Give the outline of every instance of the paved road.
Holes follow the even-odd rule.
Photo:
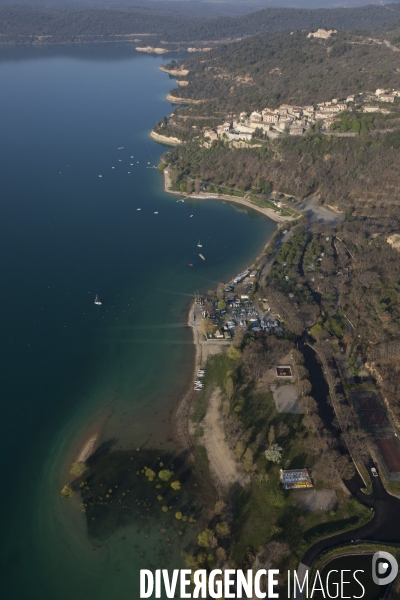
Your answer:
[[[344,218],[344,214],[339,214],[325,208],[321,205],[319,199],[315,196],[311,196],[303,201],[296,201],[294,204],[294,208],[297,208],[299,211],[306,212],[309,216],[314,222],[325,223],[334,226],[341,222]]]
[[[354,497],[363,504],[374,510],[374,517],[365,525],[357,529],[333,536],[320,541],[315,544],[306,552],[301,561],[302,564],[309,567],[321,553],[332,547],[351,542],[357,542],[362,540],[393,543],[400,543],[400,499],[389,494],[385,489],[380,477],[372,477],[372,484],[373,490],[371,495],[365,495],[360,489],[363,484],[358,474],[351,480],[344,483]],[[369,470],[373,465],[372,461],[368,466]]]

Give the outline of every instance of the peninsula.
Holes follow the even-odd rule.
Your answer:
[[[388,494],[400,491],[399,399],[391,376],[400,337],[397,286],[397,270],[398,195],[393,181],[400,181],[395,153],[400,137],[400,81],[395,70],[384,83],[377,73],[351,89],[338,77],[334,95],[335,78],[315,93],[306,79],[297,80],[298,101],[289,88],[281,86],[284,103],[260,104],[264,88],[246,64],[246,52],[255,54],[260,38],[212,50],[206,59],[189,58],[161,69],[179,77],[185,70],[184,96],[199,103],[178,108],[154,128],[166,138],[173,132],[182,143],[164,154],[160,167],[164,173],[166,190],[190,198],[211,198],[245,203],[282,223],[262,255],[239,276],[195,297],[189,320],[197,347],[195,389],[186,396],[177,413],[178,428],[192,451],[192,460],[228,506],[214,508],[228,526],[223,549],[214,558],[220,564],[228,557],[238,565],[256,568],[277,563],[282,570],[301,564],[308,570],[321,552],[357,537],[390,544],[399,540],[400,530],[388,525],[400,502]],[[337,68],[343,69],[343,54],[347,73],[356,71],[375,56],[394,65],[396,55],[394,49],[363,37],[344,37],[340,31],[278,35],[269,45],[296,51],[299,63],[304,61],[310,44]],[[267,62],[269,80],[285,76],[283,56],[274,56]],[[187,565],[201,566],[201,550],[187,557]],[[215,91],[226,89],[226,81],[236,92],[225,96]],[[386,509],[370,513],[379,497]],[[220,535],[210,526],[206,531],[209,540]],[[231,490],[234,484],[238,491],[232,508]],[[320,69],[309,65],[310,80]],[[238,62],[227,59],[241,53]]]

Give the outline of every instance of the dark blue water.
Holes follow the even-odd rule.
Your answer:
[[[2,486],[0,501],[2,598],[41,600],[133,598],[140,565],[145,567],[154,551],[164,553],[159,531],[150,529],[146,539],[135,526],[97,545],[86,535],[86,521],[76,497],[71,502],[60,497],[60,489],[68,480],[69,466],[91,433],[118,440],[115,449],[144,444],[168,447],[170,411],[188,383],[193,357],[190,333],[185,326],[185,312],[195,290],[208,290],[249,263],[276,228],[274,224],[255,212],[214,201],[176,202],[176,196],[164,194],[162,177],[156,169],[146,168],[157,164],[164,149],[148,137],[154,123],[172,110],[164,97],[173,84],[157,67],[164,58],[139,55],[131,46],[5,48],[0,53],[1,111],[0,282],[0,353],[1,368],[0,470]],[[165,552],[165,567],[181,564],[179,542]],[[201,237],[206,263],[198,257],[197,241]],[[103,306],[93,305],[97,293]]]

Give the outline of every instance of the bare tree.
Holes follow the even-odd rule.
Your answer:
[[[247,375],[251,380],[256,381],[260,378],[264,371],[266,367],[266,358],[263,346],[261,342],[250,342],[245,348],[242,354],[243,367]]]
[[[295,385],[297,390],[299,394],[303,397],[307,395],[311,392],[312,388],[311,382],[306,379],[302,379],[302,380],[297,381]]]
[[[299,402],[300,409],[301,409],[304,414],[308,415],[312,414],[317,413],[318,409],[318,407],[317,403],[313,397],[307,395],[307,396],[302,397]]]
[[[201,322],[199,328],[199,332],[205,335],[206,338],[209,335],[214,333],[215,329],[214,323],[213,323],[211,319],[207,318],[203,318]]]

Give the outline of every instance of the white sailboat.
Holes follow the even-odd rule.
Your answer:
[[[200,239],[199,242],[197,245],[197,247],[202,248],[202,244],[200,243]]]
[[[102,305],[102,303],[99,299],[98,295],[96,295],[94,302],[95,305]]]

